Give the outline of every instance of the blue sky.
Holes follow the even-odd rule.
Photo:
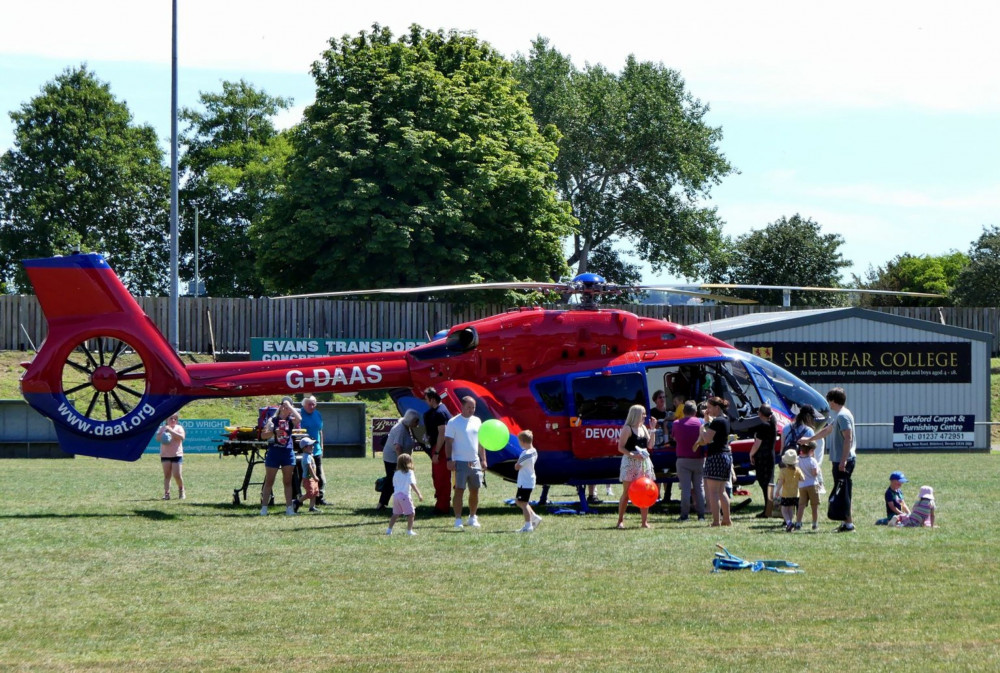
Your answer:
[[[375,21],[398,33],[415,21],[425,27],[473,31],[508,55],[529,50],[532,38],[542,35],[581,66],[587,61],[619,69],[628,55],[663,63],[684,75],[690,93],[712,107],[707,121],[724,129],[721,150],[740,171],[712,190],[711,199],[733,237],[797,212],[818,221],[825,232],[838,232],[847,240],[842,250],[858,274],[901,253],[938,254],[953,249],[966,251],[985,225],[1000,224],[1000,132],[1000,81],[992,35],[1000,10],[981,0],[949,4],[915,1],[812,3],[757,1],[562,3],[521,2],[485,3],[426,0],[421,3],[379,0],[349,4],[318,0],[289,0],[284,3],[244,0],[238,13],[224,0],[179,0],[180,105],[196,105],[198,91],[219,91],[222,81],[243,78],[272,94],[293,97],[296,107],[280,121],[290,126],[313,97],[313,82],[307,71],[331,37],[367,29]],[[0,44],[0,152],[11,146],[13,126],[6,114],[27,101],[64,68],[85,62],[131,109],[137,121],[152,124],[168,146],[170,94],[170,0],[37,0],[5,9]],[[664,282],[675,278],[647,272],[647,282]]]

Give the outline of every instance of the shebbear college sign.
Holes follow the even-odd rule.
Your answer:
[[[736,347],[773,362],[809,382],[856,383],[971,383],[971,344],[967,342],[785,342],[759,343],[737,342]]]

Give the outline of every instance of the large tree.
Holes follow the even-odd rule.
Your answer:
[[[185,150],[179,166],[184,172],[184,187],[181,193],[186,225],[182,239],[182,251],[188,256],[193,254],[193,228],[191,224],[194,207],[199,210],[199,276],[204,279],[207,293],[214,296],[236,296],[261,295],[264,289],[254,263],[256,254],[249,237],[249,224],[260,217],[268,201],[275,195],[289,147],[285,136],[276,130],[273,119],[278,112],[289,107],[291,100],[271,96],[241,80],[237,82],[222,82],[222,93],[200,93],[201,109],[184,109],[179,116],[188,124],[181,137]]]
[[[67,253],[76,248],[105,253],[110,263],[133,292],[150,294],[162,291],[167,285],[168,172],[152,126],[134,124],[127,105],[115,99],[108,84],[99,81],[94,74],[83,67],[68,69],[43,86],[41,93],[10,115],[15,125],[13,148],[0,157],[0,246],[3,276],[21,291],[29,286],[17,259]]]
[[[516,72],[540,126],[553,125],[562,133],[555,168],[561,195],[570,202],[580,225],[573,239],[569,264],[576,265],[579,272],[588,271],[591,253],[604,243],[616,239],[627,242],[634,255],[649,262],[655,271],[670,271],[690,278],[702,275],[707,260],[716,255],[722,242],[721,225],[714,208],[704,205],[711,187],[734,170],[717,148],[722,136],[721,129],[709,126],[705,119],[709,107],[691,96],[678,72],[652,62],[639,62],[630,55],[621,73],[614,73],[599,65],[587,65],[581,70],[543,38],[537,38],[529,55],[515,58]]]
[[[997,226],[983,227],[983,232],[970,248],[968,265],[960,272],[956,281],[953,297],[957,306],[1000,306],[1000,230]]]
[[[558,200],[550,165],[557,153],[554,134],[542,135],[535,123],[524,95],[517,87],[509,64],[491,46],[463,33],[426,31],[416,26],[399,39],[377,25],[370,32],[334,39],[312,71],[317,87],[315,103],[306,108],[303,122],[294,129],[284,185],[263,222],[253,227],[259,271],[269,287],[280,291],[353,289],[492,280],[555,279],[565,271],[560,243],[574,224],[567,205]]]
[[[845,242],[839,234],[823,234],[820,225],[811,219],[796,214],[789,218],[782,217],[762,229],[749,232],[728,243],[725,255],[716,260],[706,275],[712,282],[723,283],[766,285],[790,285],[820,287],[840,287],[840,270],[851,265],[838,250]],[[791,292],[792,305],[832,306],[842,304],[844,299],[840,293]],[[740,290],[733,294],[769,305],[781,305],[783,292],[766,290]]]
[[[969,258],[961,252],[953,251],[942,255],[923,255],[917,256],[906,253],[898,255],[883,266],[869,268],[864,279],[854,277],[858,288],[910,292],[922,292],[942,294],[943,298],[924,298],[893,295],[861,295],[861,304],[868,306],[931,306],[950,305],[952,301],[950,295],[960,273],[969,263]]]

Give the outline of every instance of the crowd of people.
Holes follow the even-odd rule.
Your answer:
[[[616,528],[624,528],[631,484],[643,477],[656,480],[650,452],[671,445],[675,449],[677,479],[680,489],[680,521],[687,521],[693,513],[702,521],[711,513],[711,526],[732,526],[730,498],[735,478],[727,400],[711,396],[699,405],[675,395],[673,409],[666,408],[664,391],[655,391],[651,410],[639,403],[630,408],[619,435],[621,493]],[[852,478],[857,461],[855,422],[842,388],[833,388],[826,394],[831,416],[819,425],[814,407],[802,405],[792,422],[783,427],[779,438],[774,412],[767,403],[759,405],[749,457],[765,502],[759,518],[770,518],[777,503],[786,532],[800,530],[807,507],[810,511],[813,531],[818,528],[820,496],[825,494],[822,465],[827,438],[834,484],[827,517],[841,521],[837,532],[854,532]],[[407,534],[414,535],[415,510],[410,493],[422,500],[411,455],[419,443],[414,431],[423,420],[425,448],[430,456],[435,513],[453,513],[455,529],[478,528],[479,489],[485,484],[486,452],[478,440],[482,421],[475,415],[477,401],[471,396],[461,399],[461,413],[450,418],[435,388],[423,391],[428,410],[422,415],[409,408],[389,431],[382,454],[384,470],[377,510],[392,509],[387,535],[400,517],[407,517]],[[306,395],[299,411],[290,397],[283,398],[275,413],[265,420],[260,435],[267,443],[260,515],[267,515],[277,474],[281,470],[287,514],[293,516],[307,499],[312,513],[325,503],[326,477],[322,466],[323,422],[314,396]],[[917,502],[911,511],[902,495],[902,485],[908,481],[902,472],[892,472],[885,495],[886,516],[875,523],[902,527],[935,526],[934,490],[922,485]],[[156,433],[163,470],[164,501],[171,498],[171,479],[176,483],[179,499],[186,498],[182,470],[185,433],[178,414],[172,414]],[[532,532],[543,520],[531,507],[530,496],[536,485],[535,464],[539,458],[530,429],[516,436],[521,452],[514,467],[517,481],[514,502],[521,509],[525,522],[518,532]],[[639,507],[641,528],[649,528],[648,505]],[[775,465],[775,445],[780,446],[780,465]],[[468,492],[468,517],[462,520]]]

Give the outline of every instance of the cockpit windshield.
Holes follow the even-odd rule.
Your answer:
[[[769,361],[754,355],[734,349],[720,349],[728,355],[745,362],[749,371],[756,374],[754,378],[763,396],[767,398],[773,407],[782,408],[789,416],[794,416],[802,406],[808,404],[813,406],[817,413],[817,421],[821,415],[825,419],[829,414],[829,405],[823,396],[807,384],[792,374]],[[775,394],[780,400],[770,399]]]

